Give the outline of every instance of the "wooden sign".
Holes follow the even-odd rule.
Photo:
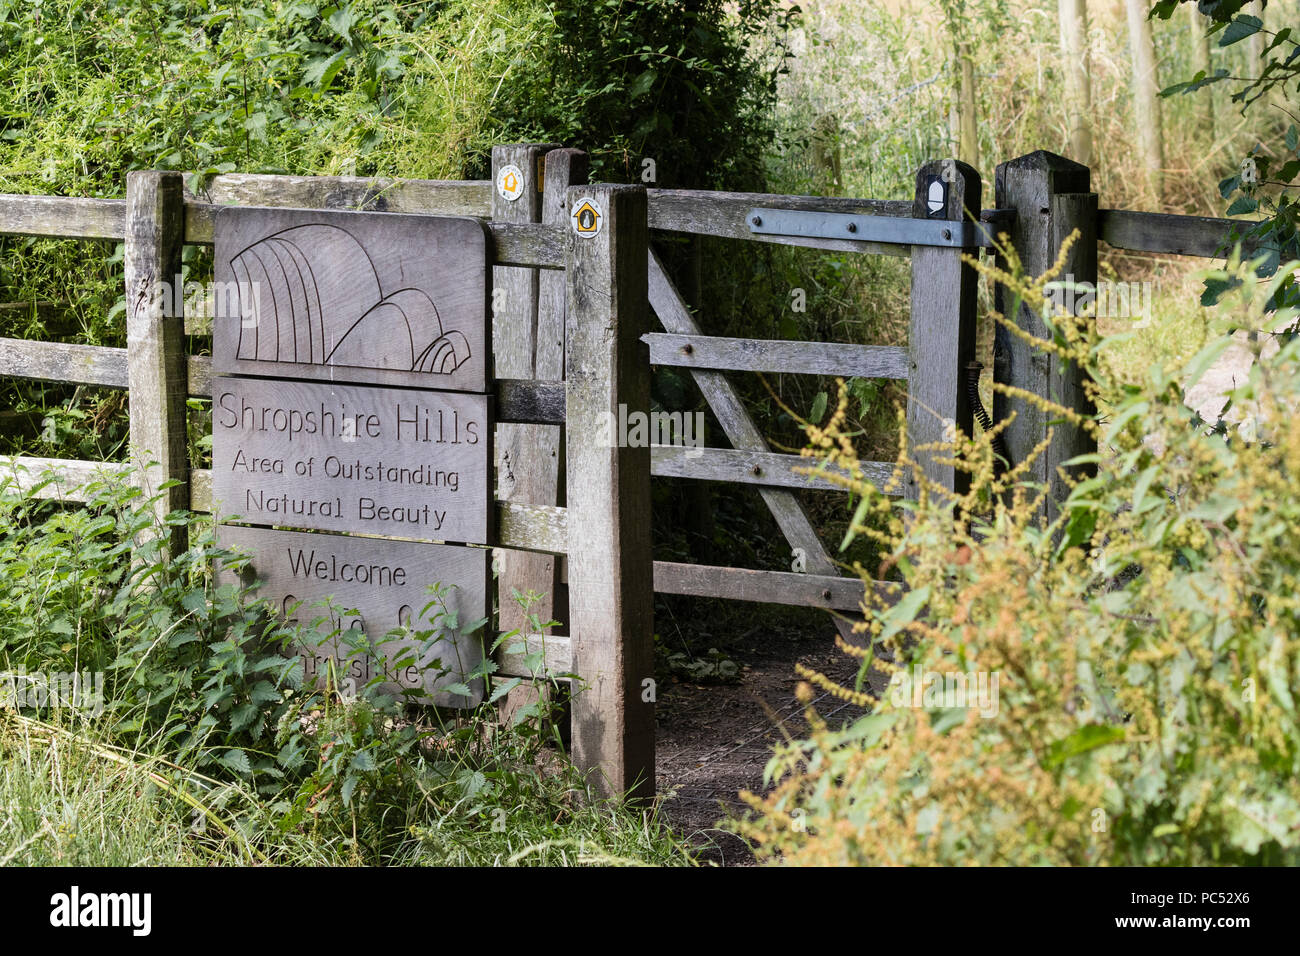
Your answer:
[[[492,371],[486,229],[478,219],[291,209],[223,207],[216,215],[213,373],[273,376],[485,392]]]
[[[268,600],[282,619],[313,629],[319,640],[308,640],[296,649],[304,663],[304,683],[323,685],[332,667],[338,690],[355,695],[378,676],[381,692],[398,696],[405,688],[420,691],[412,701],[452,707],[474,706],[483,699],[483,679],[467,677],[482,662],[485,627],[467,635],[462,629],[489,615],[490,550],[243,527],[225,526],[218,529],[218,543],[252,555],[242,583],[261,582],[257,596]],[[446,589],[439,604],[428,588],[435,583]]]
[[[213,501],[218,520],[447,542],[488,544],[493,495],[491,463],[492,433],[488,395],[229,377],[213,379]]]

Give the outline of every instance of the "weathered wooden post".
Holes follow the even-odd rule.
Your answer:
[[[583,681],[573,697],[573,757],[602,792],[646,797],[654,793],[654,707],[653,678],[653,569],[651,551],[650,449],[645,442],[630,448],[617,427],[633,412],[648,413],[650,373],[648,347],[640,340],[648,325],[647,259],[648,255],[647,196],[642,186],[598,185],[568,189],[571,229],[566,264],[567,289],[566,432],[570,628],[574,671]]]
[[[1097,194],[1090,192],[1089,168],[1047,151],[1038,151],[998,165],[996,173],[996,206],[1015,209],[1017,215],[1006,231],[1028,277],[1039,276],[1055,262],[1063,242],[1076,228],[1080,232],[1056,281],[1070,282],[1086,291],[1097,279]],[[1047,519],[1054,520],[1069,490],[1059,471],[1063,461],[1096,451],[1096,443],[1085,431],[1028,402],[999,392],[994,394],[994,420],[1001,421],[1013,410],[1017,416],[1004,433],[1011,462],[1021,464],[1052,431],[1052,442],[1024,477],[1048,486]],[[1085,373],[1081,367],[1034,348],[1002,326],[995,331],[994,381],[1042,396],[1084,415],[1092,415],[1094,410],[1083,389]],[[998,311],[1034,337],[1051,339],[1042,315],[1023,303],[1015,317],[1008,315],[1012,298],[1001,286],[995,291]],[[1076,479],[1090,473],[1091,467],[1073,468]],[[1078,301],[1085,296],[1066,296],[1065,302]]]
[[[565,274],[559,270],[540,270],[539,275],[539,293],[534,375],[537,380],[559,382],[565,378],[565,350],[567,295]],[[561,148],[550,151],[544,158],[544,175],[541,219],[543,223],[567,229],[569,220],[567,197],[569,187],[586,184],[588,180],[588,155],[582,150]],[[538,450],[534,457],[538,467],[529,470],[537,487],[530,492],[532,503],[562,505],[564,484],[563,426],[536,426]],[[567,577],[558,573],[558,559],[546,555],[551,562],[554,592],[548,596],[543,621],[554,619],[564,626],[568,620]]]
[[[538,347],[540,277],[536,268],[497,266],[493,272],[493,345],[496,377],[510,379],[535,379]],[[546,427],[504,423],[497,427],[498,498],[532,504],[556,504],[557,461],[549,460],[558,454],[558,435],[552,437]],[[540,223],[543,203],[542,163],[555,144],[520,144],[493,147],[492,159],[492,219],[501,223]],[[543,600],[530,609],[544,622],[550,619],[557,577],[554,557],[547,555],[505,550],[499,552],[499,625],[503,631],[526,626],[522,609],[514,602],[512,591],[541,593]],[[506,704],[507,713],[520,701],[513,701]]]
[[[157,496],[154,508],[160,522],[171,511],[189,508],[189,465],[187,451],[187,368],[183,310],[172,307],[182,299],[179,283],[184,230],[183,176],[180,172],[138,171],[128,173],[124,255],[128,360],[130,444],[141,468],[142,485],[147,495]],[[166,537],[172,555],[186,548],[186,528],[173,525]],[[174,480],[180,483],[163,490],[162,484]]]
[[[977,288],[978,278],[975,268],[961,260],[962,253],[977,253],[975,246],[912,245],[912,270],[907,423],[911,447],[952,440],[954,429],[968,436],[972,434],[972,410],[965,385],[966,366],[975,356]],[[961,161],[945,160],[926,163],[917,173],[913,218],[954,222],[945,239],[955,241],[979,217],[982,189],[979,172]],[[935,459],[952,457],[945,451],[916,452],[926,478],[952,493],[961,494],[969,488],[969,475]],[[916,497],[916,479],[911,475],[908,496]]]
[[[565,279],[562,271],[498,266],[494,271],[494,334],[498,376],[560,382],[564,376]],[[587,181],[587,158],[585,152],[540,144],[498,146],[493,149],[493,220],[513,222],[543,222],[567,227],[567,187]],[[498,497],[526,504],[561,505],[561,426],[504,424],[498,426]],[[515,591],[540,595],[527,611],[544,624],[565,613],[558,559],[554,555],[502,549],[499,553],[499,629],[530,631],[523,608],[512,598]],[[537,700],[537,685],[524,683],[510,691],[502,703],[501,717],[508,722],[517,710]]]

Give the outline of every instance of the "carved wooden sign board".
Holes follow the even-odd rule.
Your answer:
[[[490,551],[460,545],[489,543],[493,516],[490,297],[486,228],[475,219],[376,213],[227,207],[216,215],[213,371],[213,499],[222,541],[251,555],[248,572],[278,612],[334,640],[300,648],[306,678],[323,679],[329,657],[343,686],[360,687],[377,676],[386,691],[420,688],[420,700],[445,706],[469,706],[482,699],[483,682],[463,679],[482,659],[481,636],[446,627],[449,612],[462,628],[490,611]],[[358,627],[380,650],[373,659],[356,652]],[[443,588],[441,602],[428,591],[436,583]]]

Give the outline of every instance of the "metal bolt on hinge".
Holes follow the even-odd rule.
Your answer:
[[[754,215],[751,219],[752,224],[757,227],[762,225],[762,220],[761,216]]]

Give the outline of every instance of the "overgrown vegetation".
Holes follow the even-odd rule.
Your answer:
[[[988,433],[939,449],[972,477],[970,492],[954,499],[924,479],[908,449],[899,463],[925,486],[916,502],[901,505],[859,477],[844,482],[859,498],[852,531],[878,539],[900,580],[892,599],[869,601],[861,628],[867,648],[842,647],[862,662],[857,684],[844,688],[806,669],[799,695],[807,702],[815,685],[875,709],[842,730],[811,713],[812,736],[779,749],[767,769],[776,787],[766,798],[748,796],[756,814],[740,826],[768,856],[795,863],[1142,865],[1295,864],[1300,858],[1300,604],[1300,505],[1295,494],[1300,435],[1290,424],[1300,404],[1300,340],[1286,335],[1278,349],[1269,334],[1294,322],[1294,311],[1265,311],[1281,280],[1257,281],[1250,264],[1234,260],[1218,275],[1237,286],[1231,313],[1192,362],[1153,366],[1140,386],[1116,381],[1106,357],[1110,346],[1086,321],[1059,314],[1039,348],[1087,367],[1109,415],[1087,420],[1045,401],[1052,413],[1087,428],[1101,440],[1095,477],[1076,480],[1057,520],[1044,523],[1042,488],[1025,480],[1025,461],[1000,476]],[[1230,343],[1227,330],[1259,328],[1251,373],[1230,394],[1245,416],[1236,434],[1206,428],[1184,403],[1184,384],[1193,384]],[[825,426],[807,427],[814,455],[856,469],[843,399]],[[996,276],[1033,309],[1049,308],[1042,289],[1052,272],[1031,281],[1016,274]],[[873,694],[866,680],[873,666],[889,676],[889,687]]]
[[[1293,190],[1300,175],[1300,129],[1288,104],[1298,99],[1295,85],[1300,76],[1300,67],[1294,62],[1300,51],[1291,27],[1268,31],[1261,18],[1262,8],[1244,13],[1245,0],[1225,0],[1197,6],[1206,19],[1206,31],[1221,49],[1245,45],[1242,41],[1255,40],[1260,51],[1256,62],[1240,75],[1224,67],[1199,70],[1191,79],[1165,88],[1163,96],[1194,94],[1202,100],[1219,84],[1236,85],[1230,100],[1244,113],[1254,105],[1263,127],[1259,139],[1251,144],[1234,174],[1222,178],[1217,185],[1221,198],[1232,200],[1224,212],[1230,216],[1265,214],[1260,220],[1243,223],[1235,237],[1264,252],[1257,268],[1262,276],[1274,276],[1281,262],[1300,256],[1300,232],[1295,221],[1300,210]],[[1276,288],[1274,306],[1300,303],[1300,294],[1293,277],[1285,276]],[[1233,280],[1216,279],[1207,282],[1202,298],[1205,303],[1216,303]],[[1184,0],[1160,0],[1152,14],[1168,20]]]
[[[0,858],[13,862],[109,863],[184,862],[531,864],[590,862],[685,863],[689,856],[651,813],[597,802],[559,747],[552,696],[544,693],[509,726],[499,726],[491,702],[467,713],[409,706],[379,692],[380,676],[363,688],[305,685],[294,644],[336,639],[340,629],[288,629],[219,570],[247,560],[216,546],[204,521],[176,513],[168,521],[188,523],[194,539],[188,551],[168,559],[159,550],[154,514],[123,472],[86,486],[84,507],[64,507],[16,492],[8,479],[0,488],[0,792],[9,811],[0,831]],[[85,675],[82,698],[55,700],[48,688],[56,673]],[[429,618],[464,635],[485,623],[451,621],[435,612]],[[110,839],[106,820],[128,818],[124,832]],[[493,697],[522,683],[500,680]],[[430,646],[442,632],[412,635]],[[507,632],[499,641],[513,647],[519,632]],[[348,654],[370,651],[361,641]]]

